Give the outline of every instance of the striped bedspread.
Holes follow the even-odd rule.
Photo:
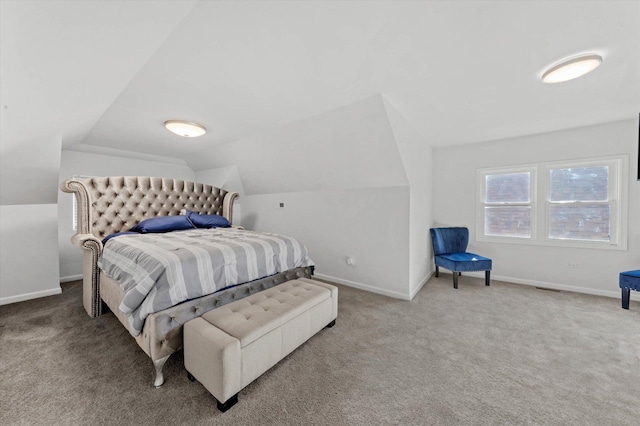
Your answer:
[[[226,287],[251,281],[293,268],[313,265],[305,246],[293,238],[271,233],[262,233],[232,228],[181,230],[163,234],[137,234],[121,235],[108,241],[105,245],[99,266],[104,273],[119,282],[124,288],[125,295],[119,308],[128,315],[131,335],[139,336],[147,316],[187,300],[210,294]]]

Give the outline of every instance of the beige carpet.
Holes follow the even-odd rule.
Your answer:
[[[631,311],[621,310],[619,300],[569,293],[561,293],[497,282],[486,288],[481,279],[462,276],[459,290],[453,290],[450,275],[442,274],[440,279],[433,278],[410,303],[340,286],[337,326],[321,332],[241,392],[238,404],[224,414],[217,411],[213,397],[198,383],[187,380],[181,352],[172,357],[165,368],[168,380],[159,390],[152,387],[153,368],[150,361],[111,313],[94,320],[83,313],[79,283],[65,284],[61,295],[0,307],[0,425],[89,425],[228,425],[364,425],[377,424],[508,425],[531,424],[568,425],[640,425],[640,303],[631,302]]]

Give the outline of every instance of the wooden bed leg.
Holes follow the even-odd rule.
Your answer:
[[[170,356],[171,355],[168,355],[160,359],[156,360],[153,361],[153,362],[155,369],[156,375],[155,379],[154,384],[155,387],[159,387],[163,385],[164,381],[163,373],[162,370],[164,366],[164,365]]]

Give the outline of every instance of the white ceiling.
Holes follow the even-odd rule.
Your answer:
[[[355,102],[381,92],[432,146],[478,142],[636,117],[640,109],[640,1],[304,1],[96,1],[3,2],[2,89],[3,120],[15,104],[25,108],[21,123],[52,128],[62,134],[62,146],[68,148],[77,144],[137,152],[182,159],[193,166],[203,150]],[[564,57],[591,51],[602,54],[605,63],[592,74],[563,84],[545,85],[538,80],[544,68]],[[204,124],[210,130],[204,137],[186,140],[168,133],[161,124],[168,119],[186,119]],[[30,39],[29,43],[7,43],[7,30],[11,40]]]

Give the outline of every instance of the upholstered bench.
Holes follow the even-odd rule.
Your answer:
[[[629,309],[630,294],[630,290],[640,291],[640,270],[633,270],[631,271],[621,272],[619,275],[619,285],[621,289],[622,295],[622,309]]]
[[[197,379],[216,399],[218,408],[224,412],[236,403],[238,392],[323,328],[333,326],[337,317],[337,305],[338,289],[334,286],[304,278],[286,282],[215,309],[187,322],[184,326],[184,364],[191,380]]]

